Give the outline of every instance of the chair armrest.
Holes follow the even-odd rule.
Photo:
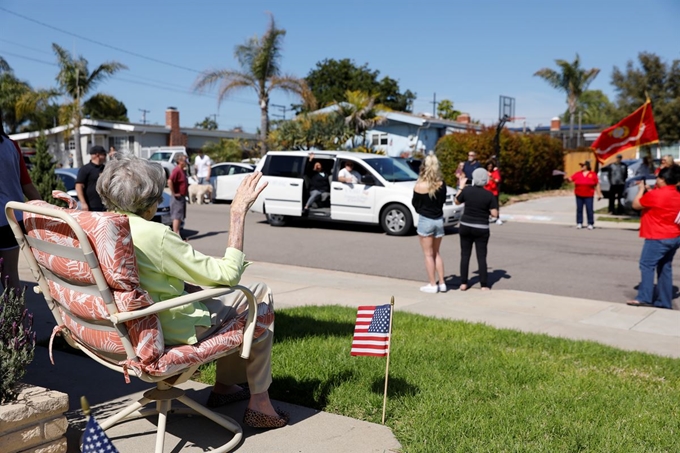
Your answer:
[[[158,302],[146,308],[129,312],[121,312],[110,315],[109,319],[114,325],[120,323],[159,313],[163,311],[190,303],[220,296],[236,290],[243,292],[246,297],[248,305],[247,319],[244,328],[244,334],[241,353],[241,358],[248,359],[255,332],[257,312],[257,302],[252,292],[246,287],[240,285],[236,285],[231,287],[212,288],[188,294],[164,301]]]

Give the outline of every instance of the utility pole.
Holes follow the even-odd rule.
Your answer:
[[[432,115],[435,119],[436,117],[436,109],[437,105],[436,96],[436,91],[433,96],[433,101],[429,102],[433,104],[433,111]]]
[[[141,109],[137,109],[142,112],[142,122],[145,126],[147,123],[146,118],[146,114],[151,112],[149,111],[151,110]]]
[[[286,120],[286,114],[287,108],[285,105],[271,104],[271,106],[280,109],[282,112],[282,114],[273,114],[272,112],[272,116],[276,117],[281,118],[284,120]]]

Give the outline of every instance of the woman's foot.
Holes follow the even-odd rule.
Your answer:
[[[430,284],[420,287],[420,291],[422,292],[429,293],[437,293],[438,291],[438,285],[434,284]]]
[[[490,289],[490,287],[481,287],[481,290],[484,291],[489,291]]]
[[[460,291],[466,291],[468,289],[468,285],[466,284],[461,284],[459,288]]]
[[[244,414],[243,422],[244,424],[254,428],[267,429],[273,429],[280,428],[286,425],[290,418],[288,413],[276,409],[276,416],[269,415],[247,408]]]
[[[249,388],[236,385],[226,386],[220,383],[216,383],[208,398],[206,405],[211,408],[220,407],[232,403],[249,399],[251,396]]]

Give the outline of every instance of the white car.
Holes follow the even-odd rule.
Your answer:
[[[251,164],[238,162],[217,163],[211,166],[211,175],[210,182],[213,187],[213,199],[221,201],[232,201],[239,185],[246,176],[254,171],[255,166]]]
[[[326,204],[313,205],[307,214],[309,218],[332,221],[379,224],[388,235],[407,235],[418,221],[418,216],[411,204],[417,174],[404,162],[391,157],[373,154],[337,151],[314,151],[313,161],[309,159],[310,153],[306,151],[275,151],[267,153],[255,169],[263,173],[262,180],[269,184],[253,205],[252,211],[265,214],[271,226],[283,226],[289,217],[303,217],[303,207],[309,196],[309,181],[313,173],[313,162],[320,162],[324,170],[329,176],[330,196]],[[444,212],[444,226],[455,226],[461,218],[463,207],[454,204],[455,189],[448,187]],[[361,183],[353,184],[339,182],[337,176],[345,161],[352,161],[355,169],[361,176]]]

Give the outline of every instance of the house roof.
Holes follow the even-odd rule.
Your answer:
[[[82,135],[99,134],[105,134],[113,131],[170,134],[170,128],[163,125],[152,125],[136,123],[131,123],[103,120],[83,119],[80,131]],[[258,138],[255,134],[225,130],[211,130],[196,128],[180,127],[180,132],[192,137],[197,135],[206,137],[227,138],[235,138],[249,140],[255,140]],[[13,140],[20,141],[37,138],[42,133],[47,136],[61,133],[74,127],[72,124],[59,126],[41,131],[34,131],[14,134],[9,137]]]

